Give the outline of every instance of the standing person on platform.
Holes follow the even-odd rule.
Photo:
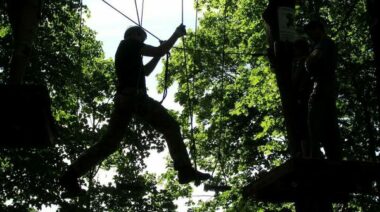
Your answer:
[[[337,119],[336,98],[337,100],[337,85],[335,72],[337,61],[337,50],[334,42],[326,33],[324,25],[321,21],[310,21],[304,28],[306,33],[312,41],[314,45],[310,54],[306,60],[306,66],[309,73],[310,73],[313,84],[312,92],[309,99],[308,116],[309,134],[311,143],[311,147],[307,156],[316,158],[321,157],[320,144],[324,148],[327,158],[333,160],[341,160],[341,144]]]
[[[295,112],[296,134],[295,133],[297,144],[291,149],[294,149],[293,156],[298,157],[306,157],[307,152],[310,148],[310,144],[308,128],[308,103],[312,88],[313,84],[311,80],[310,75],[306,70],[305,65],[305,61],[309,54],[310,48],[307,39],[301,38],[295,41],[293,45],[293,59],[291,77],[291,84],[292,92],[294,97],[295,105]]]

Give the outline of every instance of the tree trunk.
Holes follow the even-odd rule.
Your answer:
[[[14,40],[14,48],[10,66],[10,84],[22,84],[26,69],[28,65],[33,41],[37,30],[38,23],[40,18],[41,4],[41,0],[7,0],[7,10],[12,29],[12,33]]]
[[[368,0],[366,1],[367,5],[367,11],[369,18],[369,23],[370,35],[373,43],[373,47],[375,58],[375,64],[376,72],[375,70],[376,82],[376,96],[378,103],[378,121],[380,121],[380,37],[380,26],[379,22],[380,22],[379,18],[380,4],[379,0]]]

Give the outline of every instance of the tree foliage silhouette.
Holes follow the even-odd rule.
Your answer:
[[[110,114],[112,98],[115,91],[113,61],[104,57],[101,42],[95,40],[95,32],[84,25],[80,33],[80,1],[56,1],[46,0],[43,9],[43,14],[34,46],[30,65],[25,76],[26,83],[42,84],[48,87],[52,101],[53,114],[57,123],[57,145],[44,150],[0,150],[0,210],[18,210],[39,209],[43,205],[57,205],[61,210],[124,211],[174,211],[176,206],[173,202],[177,197],[190,197],[191,187],[177,184],[174,170],[169,167],[168,171],[160,177],[144,172],[144,159],[149,155],[151,150],[162,151],[164,146],[162,138],[148,126],[136,120],[129,126],[130,130],[119,151],[102,163],[100,169],[111,170],[115,174],[113,183],[103,185],[96,176],[99,166],[82,178],[89,191],[85,197],[72,201],[60,199],[57,178],[67,166],[67,160],[73,160],[100,137]],[[186,65],[182,49],[172,51],[170,69],[173,74],[169,83],[178,83],[175,99],[184,109],[174,114],[182,124],[185,140],[190,141],[190,130],[188,121],[190,110],[190,98],[196,122],[194,132],[197,148],[198,167],[214,173],[214,183],[232,185],[232,190],[218,193],[208,202],[187,202],[194,211],[213,211],[219,208],[228,211],[280,211],[286,208],[293,208],[291,204],[272,204],[247,201],[242,198],[240,188],[289,158],[278,90],[273,73],[265,56],[257,56],[266,52],[266,37],[261,15],[268,2],[248,0],[198,0],[198,9],[202,14],[197,31],[189,32],[186,38]],[[344,140],[344,157],[351,160],[378,161],[379,135],[374,59],[368,28],[366,5],[362,1],[310,0],[297,7],[297,25],[299,29],[309,18],[319,15],[329,21],[329,31],[339,48],[339,64],[337,72],[339,85],[339,96],[338,100],[339,122]],[[4,8],[0,8],[0,83],[6,82],[12,42],[9,24]],[[358,195],[347,204],[333,206],[339,211],[348,210],[379,211],[378,199],[367,196]],[[164,73],[158,75],[160,82],[159,89],[163,89]],[[192,84],[188,93],[187,80]],[[84,14],[89,16],[89,11],[84,7]]]

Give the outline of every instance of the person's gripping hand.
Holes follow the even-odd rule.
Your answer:
[[[178,37],[182,37],[182,36],[186,35],[186,29],[185,25],[182,24],[180,25],[176,28],[175,33]]]

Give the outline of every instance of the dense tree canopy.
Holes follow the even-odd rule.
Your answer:
[[[202,168],[215,171],[215,180],[232,185],[233,189],[218,196],[213,201],[205,203],[197,209],[201,210],[220,207],[234,211],[243,204],[250,212],[265,207],[257,203],[248,203],[240,199],[239,189],[246,183],[257,177],[259,173],[278,165],[289,157],[286,148],[287,143],[279,96],[274,74],[270,69],[267,58],[260,55],[266,52],[266,39],[261,15],[268,2],[252,1],[199,1],[198,9],[202,12],[199,29],[187,36],[186,41],[181,44],[188,49],[185,59],[181,50],[172,55],[176,58],[172,65],[177,69],[175,79],[180,85],[176,98],[184,107],[182,114],[183,126],[188,126],[187,116],[193,112],[196,120],[195,137],[197,144],[197,157]],[[368,29],[368,18],[365,1],[305,1],[296,7],[298,32],[302,35],[302,25],[312,18],[321,17],[328,21],[328,32],[338,45],[339,51],[339,66],[337,70],[339,86],[339,98],[337,104],[339,111],[339,123],[344,141],[344,158],[350,160],[377,161],[378,143],[379,138],[377,108],[375,68],[372,47]],[[359,195],[354,204],[343,207],[362,207],[362,211],[370,211],[368,201],[376,201]]]
[[[57,145],[44,150],[0,149],[0,210],[23,210],[38,209],[43,205],[57,205],[61,210],[120,211],[175,211],[176,206],[173,201],[179,197],[190,197],[191,187],[178,185],[173,167],[160,177],[145,171],[144,158],[148,157],[151,151],[162,151],[164,147],[163,139],[153,129],[136,119],[130,124],[128,133],[119,151],[85,176],[82,183],[88,188],[88,195],[75,200],[60,199],[58,177],[67,166],[67,161],[71,161],[98,139],[104,131],[112,106],[112,99],[115,92],[113,60],[104,58],[101,42],[95,40],[95,32],[83,25],[80,0],[68,0],[60,1],[44,0],[43,13],[26,78],[26,83],[42,84],[48,87],[52,101],[53,114],[56,121]],[[230,185],[232,190],[216,193],[214,198],[207,202],[188,202],[195,211],[213,211],[220,209],[227,211],[280,211],[285,208],[293,209],[291,204],[277,205],[244,200],[242,196],[241,188],[258,177],[261,173],[279,165],[289,158],[286,135],[276,79],[266,56],[267,42],[261,15],[268,2],[251,0],[198,0],[196,6],[201,16],[198,28],[190,32],[179,44],[181,48],[173,49],[170,63],[171,75],[170,82],[179,84],[175,99],[184,107],[182,111],[175,113],[183,129],[184,136],[189,146],[195,141],[197,151],[192,151],[199,167],[214,174],[213,183]],[[337,104],[339,112],[339,123],[344,141],[344,158],[351,160],[377,161],[379,149],[379,126],[374,59],[366,9],[366,1],[360,0],[341,1],[309,0],[297,5],[297,25],[299,29],[311,18],[317,16],[325,18],[330,26],[329,33],[339,47],[339,63],[338,68],[339,96]],[[6,82],[12,43],[10,26],[4,8],[0,8],[0,82]],[[379,211],[378,199],[366,196],[357,195],[350,203],[336,205],[337,211]],[[113,183],[105,185],[94,178],[99,169],[112,170],[115,174]],[[163,73],[159,77],[161,91],[164,83]],[[195,123],[192,129],[189,120],[192,115]],[[83,7],[83,15],[89,15],[87,8]]]

